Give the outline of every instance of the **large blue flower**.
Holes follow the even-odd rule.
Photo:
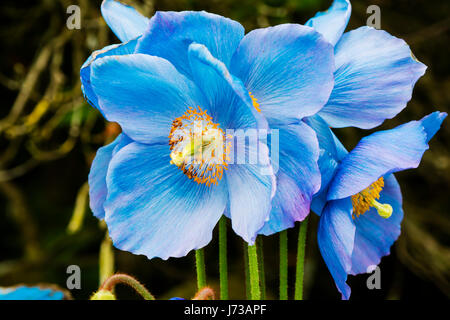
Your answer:
[[[328,150],[327,155],[322,157],[321,168],[326,180],[330,181],[323,190],[314,200],[312,208],[320,217],[318,232],[318,244],[323,257],[343,298],[348,299],[350,295],[350,288],[346,283],[348,274],[354,275],[369,272],[368,267],[379,264],[382,257],[388,254],[391,246],[400,234],[400,226],[403,216],[401,191],[393,173],[418,166],[424,153],[428,148],[428,142],[439,129],[447,114],[435,112],[418,121],[413,121],[390,130],[377,132],[362,139],[349,154],[323,121],[308,122],[318,133],[320,146]]]
[[[101,7],[106,21],[122,42],[92,53],[80,71],[84,95],[108,120],[118,122],[124,131],[114,142],[98,150],[89,175],[91,209],[98,218],[105,219],[114,243],[118,248],[147,256],[165,258],[183,256],[190,250],[202,247],[210,241],[212,230],[223,213],[230,217],[234,231],[251,244],[271,212],[288,212],[289,221],[301,220],[308,214],[311,198],[320,186],[320,174],[317,163],[319,152],[315,132],[300,119],[315,114],[327,101],[333,85],[333,47],[311,28],[298,25],[282,25],[271,28],[255,30],[244,36],[244,29],[239,23],[220,16],[204,12],[158,12],[150,19],[144,18],[131,8],[114,1],[105,0]],[[258,135],[259,142],[247,145],[241,134],[252,137],[254,130],[264,131],[278,129],[280,160],[276,184],[274,173],[264,135]],[[259,158],[257,163],[241,163],[239,152],[234,163],[209,161],[218,153],[234,158],[234,150],[245,150],[244,159]],[[191,132],[195,132],[194,120],[202,122],[203,148],[192,147]],[[231,133],[232,147],[217,143],[219,136],[228,139],[227,129],[245,129]],[[189,159],[200,155],[205,158],[205,165],[193,163]]]
[[[0,287],[0,300],[65,300],[71,298],[70,293],[64,290],[60,289],[55,286],[33,286],[33,287],[22,285],[12,287]]]

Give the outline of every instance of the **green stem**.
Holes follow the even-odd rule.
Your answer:
[[[280,264],[279,275],[280,279],[279,288],[280,300],[288,300],[288,243],[287,230],[279,232],[279,240],[280,260]]]
[[[259,236],[256,240],[257,244],[257,250],[258,258],[259,270],[261,289],[261,299],[264,300],[266,299],[266,289],[265,272],[264,263],[263,242],[263,238]]]
[[[256,244],[252,246],[249,245],[248,248],[249,267],[250,285],[250,296],[251,300],[260,300],[261,298],[260,281],[259,274],[258,259],[257,248]]]
[[[219,263],[220,285],[220,300],[229,300],[228,287],[228,279],[227,256],[227,224],[226,217],[223,215],[219,222]]]
[[[300,224],[298,242],[297,257],[296,272],[295,291],[294,300],[303,300],[303,295],[304,273],[305,249],[307,231],[308,221],[308,217]]]
[[[99,259],[99,273],[100,285],[108,278],[114,274],[114,253],[111,240],[109,236],[108,231],[106,231],[105,237],[101,244],[100,248]]]
[[[155,300],[154,296],[137,280],[130,276],[125,274],[115,274],[110,277],[104,282],[99,291],[104,290],[112,292],[117,284],[122,283],[127,285],[131,287],[137,292],[146,300]]]
[[[248,247],[246,242],[243,242],[244,264],[245,275],[245,279],[246,297],[248,301],[250,298],[250,279],[249,266],[248,251]]]
[[[199,290],[206,286],[206,273],[204,257],[204,249],[199,249],[195,251],[196,264],[197,280],[198,291]]]

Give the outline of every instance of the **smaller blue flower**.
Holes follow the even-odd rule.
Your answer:
[[[447,114],[435,112],[418,121],[412,121],[391,130],[380,131],[362,139],[349,154],[324,122],[318,118],[308,123],[318,132],[319,142],[323,151],[319,163],[321,169],[323,186],[321,191],[313,201],[312,208],[320,217],[318,229],[318,242],[321,253],[334,279],[343,299],[349,299],[351,291],[346,282],[348,276],[368,272],[368,268],[379,264],[382,257],[389,254],[390,248],[400,234],[400,226],[403,216],[401,189],[392,173],[418,167],[424,152],[429,148],[428,143],[440,127]]]
[[[64,300],[71,299],[70,295],[68,292],[58,288],[55,286],[35,286],[31,287],[23,285],[12,287],[0,287],[0,300]]]

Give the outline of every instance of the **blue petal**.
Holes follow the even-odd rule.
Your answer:
[[[0,287],[0,300],[62,300],[67,298],[64,292],[58,289],[51,287],[42,287],[38,286],[34,287],[20,286],[5,288]]]
[[[170,164],[170,150],[168,145],[146,145],[133,142],[122,149],[113,157],[108,170],[107,178],[108,196],[105,205],[105,218],[111,238],[117,248],[137,254],[144,254],[150,259],[154,257],[167,258],[185,256],[190,250],[202,248],[211,240],[213,228],[225,210],[227,198],[226,187],[226,182],[222,179],[217,186],[208,187],[204,184],[198,184],[188,177],[175,165]]]
[[[110,56],[95,60],[92,64],[91,78],[92,86],[98,98],[99,106],[107,120],[118,122],[126,134],[135,141],[146,143],[168,142],[168,137],[174,119],[182,115],[189,106],[194,107],[204,105],[204,99],[201,93],[191,81],[182,75],[166,60],[162,58],[140,54],[121,56]]]
[[[265,119],[253,106],[252,101],[246,89],[240,79],[233,76],[228,70],[224,63],[212,56],[212,55],[204,45],[194,43],[189,46],[188,53],[189,61],[192,71],[192,77],[195,83],[201,90],[209,103],[210,115],[220,124],[221,128],[232,129],[241,129],[250,128],[267,129],[268,125]]]
[[[335,85],[328,102],[318,114],[332,127],[344,127],[353,126],[365,129],[372,128],[379,125],[386,119],[392,118],[402,110],[411,98],[414,84],[424,73],[427,67],[414,58],[408,45],[402,40],[394,37],[386,32],[368,27],[362,27],[343,35],[335,48],[335,61],[336,65],[335,78]]]
[[[331,154],[321,148],[318,163],[319,168],[321,175],[321,187],[319,191],[314,196],[311,203],[311,210],[315,213],[320,216],[327,202],[327,196],[329,184],[338,168],[339,164],[331,155]]]
[[[318,229],[318,243],[321,254],[333,278],[338,289],[341,293],[343,299],[348,299],[351,291],[346,282],[348,273],[350,272],[352,260],[351,260],[354,243],[355,231],[355,225],[352,218],[352,204],[350,198],[337,200],[328,202],[320,218]]]
[[[228,216],[231,217],[233,230],[251,245],[253,245],[258,232],[269,218],[271,207],[271,200],[275,193],[276,187],[275,177],[270,163],[267,145],[260,142],[256,143],[257,139],[253,134],[257,135],[257,131],[251,132],[240,130],[235,132],[234,138],[236,137],[234,146],[237,151],[238,157],[235,161],[231,162],[225,174],[228,185],[229,201]],[[248,137],[249,141],[255,141],[255,143],[246,143],[245,137]],[[239,159],[239,153],[243,159],[249,159],[244,162]],[[249,160],[254,158],[256,161]]]
[[[104,0],[101,6],[101,10],[103,17],[110,28],[122,42],[125,42],[135,38],[143,34],[146,29],[149,22],[149,19],[143,16],[130,6],[126,5],[114,0]]]
[[[103,205],[106,199],[107,194],[106,177],[110,161],[115,153],[132,141],[125,134],[121,134],[111,143],[98,149],[95,157],[92,163],[88,178],[89,185],[90,207],[94,215],[99,219],[104,219],[104,209]]]
[[[168,60],[176,67],[178,71],[186,75],[191,75],[187,54],[189,45],[193,42],[205,45],[214,56],[228,66],[231,57],[244,35],[244,28],[237,22],[221,16],[203,11],[202,12],[184,11],[182,12],[156,12],[149,25],[137,48],[137,52],[142,53],[159,56]]]
[[[329,184],[335,173],[341,160],[348,154],[348,152],[329,127],[326,123],[317,113],[316,115],[306,118],[305,121],[316,133],[319,144],[320,152],[318,163],[321,175],[321,187],[319,192],[315,195],[311,204],[311,208],[316,214],[320,215],[327,201],[327,195]]]
[[[418,167],[424,152],[429,148],[427,143],[428,137],[426,132],[430,132],[431,129],[425,129],[424,124],[428,126],[430,124],[436,125],[436,121],[429,121],[430,118],[424,118],[423,120],[410,122],[390,130],[380,131],[373,134],[360,140],[358,144],[343,160],[339,168],[330,185],[328,196],[328,200],[344,198],[355,194],[366,188],[382,176],[402,170]]]
[[[400,187],[393,174],[385,177],[384,176],[385,185],[380,195],[379,203],[387,203],[391,205],[393,209],[392,215],[387,219],[380,217],[374,208],[355,219],[356,231],[354,246],[352,257],[352,268],[350,274],[354,275],[368,272],[368,267],[378,265],[382,257],[389,254],[390,248],[399,236],[401,231],[401,222],[403,218],[402,201],[402,197]]]
[[[137,43],[137,39],[134,39],[128,42],[120,44],[111,45],[99,50],[93,52],[83,65],[80,70],[80,76],[82,84],[81,87],[83,93],[85,97],[92,106],[101,111],[98,106],[98,100],[96,95],[92,88],[91,81],[91,66],[92,62],[99,58],[107,56],[116,55],[124,55],[133,53],[135,49]]]
[[[321,177],[317,161],[319,157],[319,147],[315,132],[308,126],[302,122],[301,123],[279,127],[279,170],[277,174],[277,188],[275,196],[272,202],[272,209],[269,220],[264,226],[260,233],[268,235],[293,227],[296,221],[302,221],[309,214],[312,197],[320,188]]]
[[[247,34],[241,42],[232,59],[230,71],[244,82],[245,87],[254,95],[270,125],[295,123],[303,117],[312,115],[321,109],[328,99],[334,83],[333,73],[334,69],[333,48],[322,36],[311,28],[294,24],[284,24],[278,26],[254,30]]]
[[[351,13],[351,3],[347,0],[334,0],[333,4],[327,11],[323,12],[318,12],[314,17],[307,21],[305,25],[312,27],[319,32],[333,45],[337,43],[341,37],[346,27],[350,17]]]
[[[325,150],[331,155],[335,161],[340,161],[346,156],[348,152],[343,145],[335,135],[326,122],[317,114],[315,116],[309,117],[304,120],[316,133],[319,144],[320,149]]]
[[[447,113],[443,112],[436,111],[427,116],[424,117],[421,121],[424,128],[427,136],[426,140],[427,144],[431,139],[437,132],[440,128],[443,121],[447,116]]]

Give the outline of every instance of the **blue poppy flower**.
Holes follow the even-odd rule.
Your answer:
[[[404,170],[418,167],[424,152],[429,148],[428,142],[439,129],[447,114],[435,112],[418,121],[413,121],[389,130],[377,132],[362,139],[349,154],[323,121],[308,122],[318,133],[320,144],[328,150],[327,156],[322,157],[321,169],[326,179],[330,180],[325,189],[313,200],[313,210],[320,215],[318,230],[318,242],[321,253],[334,279],[343,299],[349,299],[351,290],[346,281],[348,276],[369,272],[368,268],[379,264],[382,257],[389,254],[390,248],[400,234],[400,226],[403,216],[401,191],[393,173]]]
[[[22,285],[21,286],[9,287],[0,287],[0,300],[63,300],[70,299],[70,295],[67,291],[60,289],[55,286],[35,286],[31,287]]]
[[[378,126],[386,119],[391,119],[403,109],[411,98],[414,84],[425,72],[427,66],[416,60],[409,47],[404,41],[393,36],[385,31],[366,26],[344,33],[351,14],[351,5],[349,0],[334,0],[332,6],[325,12],[320,12],[314,17],[307,21],[306,25],[310,26],[324,35],[329,42],[334,45],[335,63],[335,84],[329,100],[317,114],[331,127],[338,128],[353,126],[364,129],[369,129]]]
[[[89,102],[101,112],[107,120],[119,122],[123,132],[116,140],[98,151],[89,175],[90,204],[95,216],[106,221],[112,240],[117,248],[148,256],[164,258],[184,256],[190,250],[203,247],[210,241],[212,230],[223,213],[231,218],[233,230],[251,244],[271,213],[288,212],[288,222],[303,219],[308,213],[312,196],[320,187],[320,174],[317,162],[319,151],[316,135],[301,119],[315,114],[327,101],[333,85],[333,48],[320,34],[309,27],[291,24],[255,30],[244,36],[244,29],[238,22],[206,12],[158,12],[150,19],[146,20],[130,7],[106,0],[102,5],[102,15],[122,42],[92,53],[80,70],[83,91]],[[187,161],[199,150],[190,147],[186,128],[194,129],[191,116],[202,121],[208,146],[232,158],[235,152],[212,142],[229,129],[245,129],[244,134],[239,130],[232,132],[233,150],[245,150],[245,159],[258,155],[258,164],[239,163],[239,154],[236,162],[207,162],[204,168]],[[259,143],[249,147],[238,137],[253,130],[279,130],[279,171],[271,164],[265,136],[258,135]],[[132,24],[131,32],[126,30]]]

